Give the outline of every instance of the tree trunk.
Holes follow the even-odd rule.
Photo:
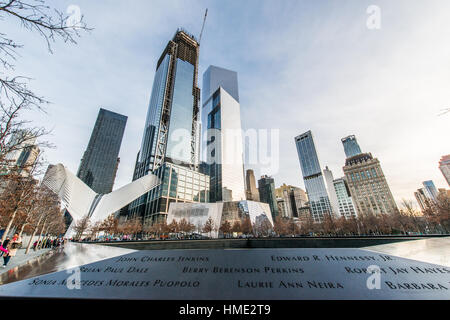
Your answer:
[[[18,211],[18,207],[16,207],[8,223],[1,240],[2,244],[5,241],[6,237],[10,231],[12,224]]]
[[[41,229],[38,240],[37,239],[38,243],[38,248],[41,248],[41,245],[39,245],[39,242],[41,238],[42,237],[46,222],[46,220],[45,218],[44,223]]]
[[[41,221],[42,217],[43,216],[41,216],[38,222],[29,241],[25,254],[28,254],[29,251],[32,243],[32,241],[35,235]]]
[[[19,237],[22,237],[22,234],[25,227],[27,223],[23,223],[25,224],[22,224],[19,234]]]
[[[46,245],[48,240],[48,236],[46,236],[48,233],[49,226],[48,225],[45,231],[43,237],[44,235],[44,238],[41,248],[45,248]]]

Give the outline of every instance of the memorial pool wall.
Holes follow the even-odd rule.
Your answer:
[[[233,238],[229,239],[188,240],[160,240],[138,241],[93,242],[93,243],[136,250],[159,250],[182,249],[238,249],[261,248],[359,248],[405,241],[417,240],[431,238],[448,237],[448,235],[428,235],[426,236],[393,236],[363,237],[359,236],[351,237],[313,237],[283,238],[255,238],[237,239]]]

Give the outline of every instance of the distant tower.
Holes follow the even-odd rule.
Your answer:
[[[339,208],[339,212],[340,216],[344,216],[346,218],[357,217],[357,212],[353,203],[349,188],[345,178],[338,178],[333,181],[334,187],[336,194]]]
[[[100,108],[97,119],[86,150],[81,161],[77,174],[77,176],[93,190],[97,193],[102,194],[106,194],[112,191],[118,163],[118,156],[127,120],[126,116]]]
[[[5,157],[3,163],[0,164],[0,175],[7,172],[12,169],[19,171],[21,176],[29,176],[33,166],[40,152],[40,150],[37,144],[37,139],[28,132],[24,130],[18,130],[12,134],[6,146],[6,150],[10,149],[11,151],[8,152]]]
[[[378,159],[373,157],[370,153],[363,153],[352,157],[347,158],[343,169],[350,192],[358,214],[365,213],[382,214],[380,213],[388,214],[397,211],[398,209],[387,182]]]
[[[251,168],[246,171],[246,190],[247,200],[260,201],[260,198],[258,189],[256,186],[256,182],[254,174],[254,172]]]
[[[373,157],[371,153],[362,153],[354,135],[341,139],[346,156],[346,161],[343,169],[347,186],[350,191],[355,210],[358,214],[371,213],[376,214],[385,213],[392,213],[398,210],[397,206],[393,197],[386,179],[383,173],[379,160]]]
[[[279,215],[277,201],[275,193],[275,188],[274,179],[266,175],[263,175],[259,181],[258,179],[258,187],[259,191],[260,199],[261,202],[268,203],[271,210],[273,220],[275,221],[275,218]]]
[[[246,199],[243,166],[243,157],[242,134],[238,91],[237,72],[214,66],[210,66],[203,75],[203,98],[201,115],[202,119],[201,123],[203,140],[202,141],[202,161],[206,161],[210,180],[210,202],[223,201],[237,201]]]
[[[293,186],[284,184],[275,189],[275,194],[279,203],[282,202],[281,208],[285,207],[284,208],[285,216],[298,218],[300,215],[300,209],[304,207],[308,201],[307,196],[305,191],[300,188]]]
[[[415,193],[414,191],[414,195],[420,207],[422,212],[423,212],[428,208],[430,207],[430,200],[428,197],[424,188],[419,188]]]
[[[341,139],[342,143],[343,143],[344,149],[346,156],[346,158],[349,158],[357,155],[362,153],[360,148],[354,135],[351,135]]]
[[[330,171],[327,165],[326,167],[323,171],[323,172],[325,179],[328,193],[330,201],[331,207],[332,205],[333,212],[337,217],[339,213],[339,207],[335,188],[333,183],[334,179],[332,171]]]
[[[439,168],[444,176],[449,186],[450,186],[450,154],[442,157],[439,163]]]
[[[423,184],[425,191],[425,193],[429,199],[433,200],[435,202],[437,201],[438,193],[438,192],[432,180],[427,180],[429,181],[424,181]]]
[[[312,133],[311,131],[308,131],[294,138],[297,148],[300,164],[307,193],[310,204],[310,209],[313,219],[317,222],[321,222],[325,214],[330,215],[333,213],[319,161]]]

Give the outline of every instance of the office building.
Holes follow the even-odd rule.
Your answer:
[[[194,37],[183,30],[179,29],[168,43],[158,60],[145,124],[141,147],[137,157],[133,179],[136,179],[156,169],[165,162],[170,162],[187,166],[191,169],[195,169],[198,161],[198,121],[200,90],[197,85],[199,44]]]
[[[314,141],[313,136],[311,131],[308,131],[296,137],[295,136],[295,141],[298,153],[301,169],[309,201],[310,211],[315,222],[321,222],[324,216],[325,215],[332,215],[332,209],[322,173],[317,152]]]
[[[373,157],[371,153],[361,153],[361,154],[348,158],[343,169],[345,176],[356,210],[360,214],[389,214],[398,210],[397,206],[391,192],[378,159]]]
[[[100,108],[97,119],[86,150],[83,155],[77,174],[78,177],[95,192],[101,194],[105,194],[112,191],[118,164],[118,157],[123,136],[127,120],[126,116]]]
[[[275,193],[277,200],[279,203],[279,207],[284,210],[281,215],[287,217],[291,218],[295,218],[299,217],[299,209],[305,207],[308,200],[307,197],[306,192],[300,188],[294,186],[283,184],[283,185],[275,189]]]
[[[279,212],[279,216],[285,218],[293,218],[292,211],[290,207],[289,206],[289,202],[284,198],[276,197],[278,212]]]
[[[335,188],[334,185],[334,179],[332,171],[330,171],[327,165],[326,167],[323,171],[323,172],[329,197],[331,206],[336,217],[338,217],[339,213],[339,208],[338,201]]]
[[[256,182],[254,172],[251,168],[246,171],[246,198],[247,200],[260,201],[260,198],[258,189],[256,186]]]
[[[346,178],[338,178],[333,181],[334,189],[335,190],[338,204],[339,216],[348,219],[352,217],[357,217],[357,212],[353,203],[349,188],[345,179]]]
[[[258,181],[258,188],[260,197],[260,201],[264,203],[268,203],[271,211],[273,221],[275,221],[276,217],[279,215],[277,201],[275,194],[275,190],[274,179],[266,175],[264,175]]]
[[[334,179],[332,171],[327,167],[323,171],[326,183],[331,205],[334,213],[337,218],[343,217],[348,218],[357,216],[350,193],[347,183],[344,178]]]
[[[201,201],[200,187],[207,188],[200,185],[200,181],[206,184],[206,175],[199,173],[199,114],[200,90],[197,85],[198,79],[198,65],[199,45],[195,37],[180,28],[165,47],[156,65],[156,69],[140,150],[137,156],[133,178],[134,180],[151,173],[162,177],[161,186],[158,192],[154,190],[144,195],[129,205],[128,212],[128,217],[142,217],[152,223],[166,217],[169,203],[173,201]],[[167,175],[177,178],[177,174],[171,175],[175,168],[182,169],[186,180],[182,181],[183,186],[171,182]],[[168,194],[170,187],[175,188],[175,197]],[[204,195],[204,200],[210,197]],[[165,189],[166,184],[169,189]]]
[[[243,166],[243,158],[242,135],[239,100],[238,95],[237,73],[233,71],[213,66],[210,66],[205,72],[203,76],[203,100],[201,114],[202,142],[201,147],[202,153],[201,160],[206,162],[208,166],[207,172],[210,177],[210,202],[225,201],[238,201],[246,199]]]
[[[450,186],[450,154],[448,155],[442,156],[442,157],[439,162],[439,168],[444,176],[449,186]]]
[[[342,143],[343,143],[344,149],[346,156],[346,158],[349,158],[357,155],[362,153],[358,143],[357,142],[356,137],[353,135],[351,135],[341,139]]]
[[[414,195],[418,204],[422,212],[431,207],[431,200],[428,196],[426,190],[423,188],[419,188],[415,193],[414,191]]]
[[[432,180],[427,180],[429,181],[424,181],[423,184],[425,193],[428,198],[435,202],[437,201],[438,192]]]
[[[209,176],[182,166],[174,164],[169,162],[165,162],[155,170],[153,174],[159,178],[161,183],[147,193],[146,197],[141,197],[129,205],[129,211],[133,217],[138,214],[143,218],[145,224],[150,225],[154,223],[161,222],[165,220],[169,211],[171,203],[205,203],[209,202],[210,186]]]

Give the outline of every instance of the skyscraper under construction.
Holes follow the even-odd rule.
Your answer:
[[[198,123],[200,91],[197,85],[198,73],[199,44],[194,36],[179,28],[163,51],[157,63],[153,86],[145,124],[141,147],[136,159],[133,181],[151,172],[161,178],[161,185],[130,204],[128,213],[135,216],[140,216],[147,220],[151,218],[152,222],[164,218],[171,202],[207,202],[209,197],[209,181],[208,177],[198,172],[199,137],[200,132]]]

